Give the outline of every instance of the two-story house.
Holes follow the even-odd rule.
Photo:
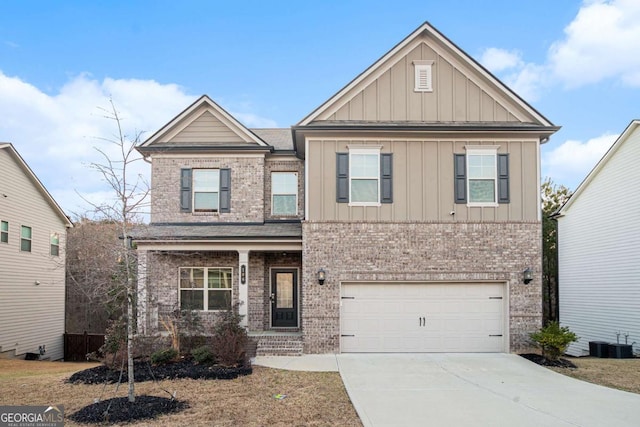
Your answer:
[[[248,330],[258,343],[258,354],[361,352],[508,352],[528,347],[528,334],[541,326],[541,280],[540,145],[559,129],[429,24],[425,23],[296,125],[286,129],[249,129],[204,95],[141,145],[138,150],[152,163],[151,225],[135,236],[139,253],[139,330],[146,335],[160,331],[159,318],[176,308],[200,310],[204,319],[214,320],[216,311],[238,304]]]
[[[24,357],[26,353],[32,353],[53,360],[62,359],[64,355],[65,309],[65,256],[66,230],[73,225],[11,143],[0,143],[0,358]]]

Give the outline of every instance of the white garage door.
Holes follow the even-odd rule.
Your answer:
[[[505,350],[504,317],[504,285],[495,283],[350,283],[341,285],[341,352],[501,352]]]

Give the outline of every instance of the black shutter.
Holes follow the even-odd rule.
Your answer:
[[[220,169],[220,179],[219,208],[219,213],[230,213],[231,189],[231,169]]]
[[[349,203],[349,157],[348,153],[336,153],[336,199],[337,203]]]
[[[381,203],[393,203],[393,187],[392,183],[393,161],[393,154],[389,153],[382,153],[381,156]]]
[[[456,204],[461,204],[466,203],[467,199],[466,194],[467,194],[466,187],[466,154],[454,154],[454,196]]]
[[[191,212],[192,208],[191,206],[192,198],[192,169],[183,168],[185,169],[181,169],[180,197],[180,208],[181,212]]]
[[[509,154],[498,154],[497,158],[498,162],[497,166],[498,180],[498,203],[510,203],[509,184]]]

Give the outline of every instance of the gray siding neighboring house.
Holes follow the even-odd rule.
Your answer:
[[[620,342],[625,343],[624,334],[628,334],[628,344],[635,342],[636,353],[640,337],[640,200],[637,196],[640,179],[640,169],[636,166],[640,160],[640,120],[633,120],[576,190],[572,197],[560,210],[558,220],[559,279],[559,307],[561,324],[568,327],[581,338],[569,347],[567,353],[574,356],[589,355],[589,341],[603,341],[615,343],[617,339],[616,334],[621,333]]]
[[[145,334],[162,333],[159,320],[178,307],[200,309],[206,322],[216,320],[216,309],[237,304],[260,354],[367,352],[517,351],[528,347],[528,334],[541,327],[540,145],[559,129],[429,24],[425,23],[291,129],[247,129],[208,97],[203,96],[138,147],[152,165],[151,225],[136,232],[139,257],[140,331]],[[524,285],[521,274],[529,267],[534,273],[534,281]]]
[[[44,356],[54,360],[63,358],[63,338],[65,322],[65,251],[66,229],[72,225],[66,216],[11,144],[0,143],[0,357],[21,357],[27,352],[38,353],[41,346],[45,351]]]

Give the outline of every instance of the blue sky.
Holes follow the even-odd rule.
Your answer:
[[[107,107],[112,96],[130,133],[143,129],[149,136],[203,93],[211,97],[249,127],[287,127],[299,121],[427,20],[472,57],[479,61],[554,123],[563,127],[543,148],[543,175],[574,190],[629,122],[640,115],[640,1],[634,0],[523,0],[518,2],[497,0],[343,1],[302,2],[298,1],[61,1],[4,0],[0,17],[0,142],[12,142],[67,213],[80,213],[87,207],[77,193],[97,202],[109,194],[88,164],[99,159],[93,147],[104,143],[97,138],[112,135],[113,125],[102,117],[98,107]],[[138,172],[148,174],[146,165]]]

